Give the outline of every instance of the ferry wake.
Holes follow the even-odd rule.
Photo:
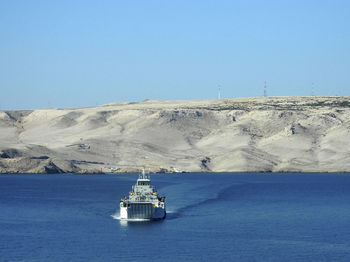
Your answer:
[[[157,193],[156,188],[150,184],[150,176],[145,175],[144,170],[137,180],[136,184],[132,187],[132,191],[130,191],[129,196],[121,199],[120,204],[120,219],[131,220],[160,220],[166,218],[165,196],[160,197]]]

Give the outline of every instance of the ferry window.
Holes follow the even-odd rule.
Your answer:
[[[138,185],[150,185],[149,181],[140,181],[139,180]]]

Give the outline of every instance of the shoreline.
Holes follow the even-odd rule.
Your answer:
[[[239,174],[243,175],[247,174],[266,175],[276,175],[281,174],[279,175],[290,174],[339,174],[350,175],[350,171],[344,172],[333,172],[321,171],[319,172],[190,172],[168,173],[148,173],[146,174],[153,175],[180,175],[178,174],[185,175],[190,174],[213,175],[234,175]],[[126,172],[124,173],[0,173],[0,177],[3,175],[24,175],[22,176],[31,175],[83,175],[81,176],[88,175],[86,176],[93,175],[97,175],[95,176],[102,175],[139,175],[140,173],[131,172],[127,173]]]

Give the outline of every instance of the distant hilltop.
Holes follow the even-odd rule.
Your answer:
[[[115,103],[96,107],[72,109],[46,109],[22,111],[0,111],[0,173],[62,173],[137,172],[143,168],[152,172],[350,172],[350,97],[262,97],[255,98],[219,99],[191,101],[155,101],[151,100],[135,103]]]

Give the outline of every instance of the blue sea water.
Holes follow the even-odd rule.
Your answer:
[[[138,175],[0,175],[0,261],[198,261],[350,261],[350,174],[170,174],[168,175],[151,175],[152,184],[156,185],[160,194],[166,195],[168,215],[165,220],[156,222],[127,222],[118,220],[119,204],[120,198],[128,194]]]

